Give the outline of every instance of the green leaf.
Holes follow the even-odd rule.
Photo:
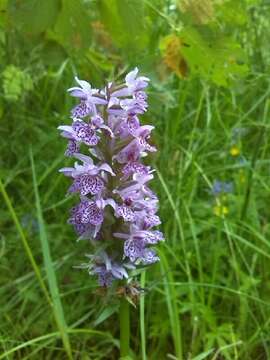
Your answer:
[[[141,0],[103,0],[99,2],[99,7],[102,21],[112,37],[115,44],[120,47],[125,49],[130,54],[135,54],[138,50],[142,50],[147,46],[149,38],[146,29],[146,23],[144,4]]]
[[[226,21],[229,26],[236,25],[243,25],[247,22],[248,16],[247,11],[244,4],[240,1],[241,2],[234,1],[236,0],[232,0],[230,1],[224,2],[221,6],[217,7],[217,16],[220,21]]]
[[[69,50],[81,50],[89,47],[91,42],[91,26],[90,19],[87,13],[87,9],[86,8],[81,0],[73,1],[75,0],[63,0],[62,4],[62,8],[54,28],[54,40],[58,41],[62,45]]]
[[[195,28],[189,27],[183,30],[180,35],[182,41],[184,45],[181,50],[184,57],[188,64],[189,68],[193,74],[197,74],[207,79],[209,79],[218,85],[223,86],[228,86],[230,81],[234,79],[235,76],[242,76],[246,74],[248,69],[246,64],[244,64],[245,56],[239,44],[229,37],[218,34],[216,34],[209,29],[205,29],[200,31]]]
[[[59,64],[63,63],[67,57],[67,54],[65,50],[58,42],[50,40],[45,40],[43,44],[43,47],[41,52],[41,56],[45,65],[54,66],[59,67]]]
[[[53,25],[55,22],[60,8],[60,4],[59,0],[26,0],[22,1],[14,0],[9,1],[8,13],[12,24],[20,30],[25,33],[33,35],[37,35],[43,32]]]

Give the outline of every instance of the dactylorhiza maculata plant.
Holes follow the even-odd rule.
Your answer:
[[[131,270],[154,263],[160,260],[152,246],[163,240],[163,234],[154,228],[161,223],[157,214],[158,206],[158,198],[148,186],[149,181],[153,179],[153,170],[142,162],[143,158],[150,152],[155,152],[156,148],[147,142],[154,127],[150,125],[141,125],[138,116],[144,114],[148,106],[145,90],[150,79],[138,75],[138,69],[136,68],[126,75],[124,84],[117,85],[109,82],[103,90],[93,89],[88,82],[75,78],[79,86],[68,89],[71,96],[78,98],[80,103],[71,110],[72,125],[59,126],[62,136],[69,140],[65,155],[77,159],[73,167],[61,168],[60,172],[72,178],[73,182],[68,192],[78,194],[80,198],[79,203],[71,209],[69,223],[73,225],[79,239],[88,239],[92,245],[93,254],[87,255],[90,261],[82,266],[87,268],[90,274],[97,276],[100,286],[109,287],[114,280],[128,278]]]

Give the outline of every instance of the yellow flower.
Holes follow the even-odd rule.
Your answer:
[[[215,215],[221,217],[222,217],[226,216],[229,212],[229,210],[227,206],[222,205],[218,205],[216,206],[215,206],[213,210]]]
[[[231,156],[236,157],[240,154],[240,150],[238,146],[234,145],[233,145],[230,150],[230,152]]]

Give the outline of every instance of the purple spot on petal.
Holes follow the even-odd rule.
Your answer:
[[[76,141],[72,140],[71,139],[68,143],[67,150],[66,148],[65,154],[66,156],[70,156],[68,157],[75,155],[73,154],[79,152],[79,145]]]
[[[121,217],[127,222],[131,222],[135,220],[135,215],[134,213],[129,206],[125,205],[122,205],[117,207],[115,213],[116,217]]]
[[[85,101],[81,101],[81,103],[74,108],[73,109],[71,113],[73,118],[82,118],[88,115],[92,112],[92,108],[88,105],[87,104]]]

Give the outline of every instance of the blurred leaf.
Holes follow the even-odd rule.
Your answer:
[[[226,22],[228,26],[237,25],[243,25],[247,21],[248,15],[246,7],[246,2],[241,0],[240,1],[230,0],[221,0],[217,1],[213,0],[180,0],[179,3],[179,7],[182,12],[182,20],[185,20],[185,22],[191,23],[199,25],[204,25],[215,22],[223,23]]]
[[[90,19],[87,13],[86,8],[81,0],[62,0],[62,8],[54,28],[54,39],[69,50],[79,50],[84,49],[89,47],[91,42],[91,32]]]
[[[222,21],[226,21],[230,26],[235,25],[243,25],[247,22],[248,16],[246,8],[246,4],[241,1],[238,1],[232,0],[230,1],[224,1],[221,6],[217,6],[217,15],[218,19]]]
[[[146,20],[144,14],[144,5],[142,1],[138,0],[103,0],[99,2],[99,7],[101,15],[101,19],[112,37],[115,44],[128,50],[129,54],[135,53],[139,50],[144,49],[148,42],[148,35],[145,24]]]
[[[43,32],[54,24],[56,20],[60,8],[60,4],[59,0],[26,0],[22,1],[16,0],[11,0],[9,3],[8,11],[11,21],[15,27],[24,32],[30,35],[36,35]]]
[[[188,27],[183,30],[180,35],[182,41],[184,45],[182,48],[182,53],[192,73],[197,74],[203,77],[211,80],[218,85],[223,86],[227,86],[234,76],[241,76],[246,74],[248,69],[246,64],[242,63],[245,58],[244,54],[239,44],[232,39],[219,34],[217,35],[210,31],[209,29],[204,32],[192,27]]]
[[[60,44],[55,41],[51,40],[49,40],[44,42],[44,45],[42,49],[42,58],[45,64],[46,65],[59,67],[59,64],[63,63],[63,61],[67,58],[67,54],[64,49]]]

